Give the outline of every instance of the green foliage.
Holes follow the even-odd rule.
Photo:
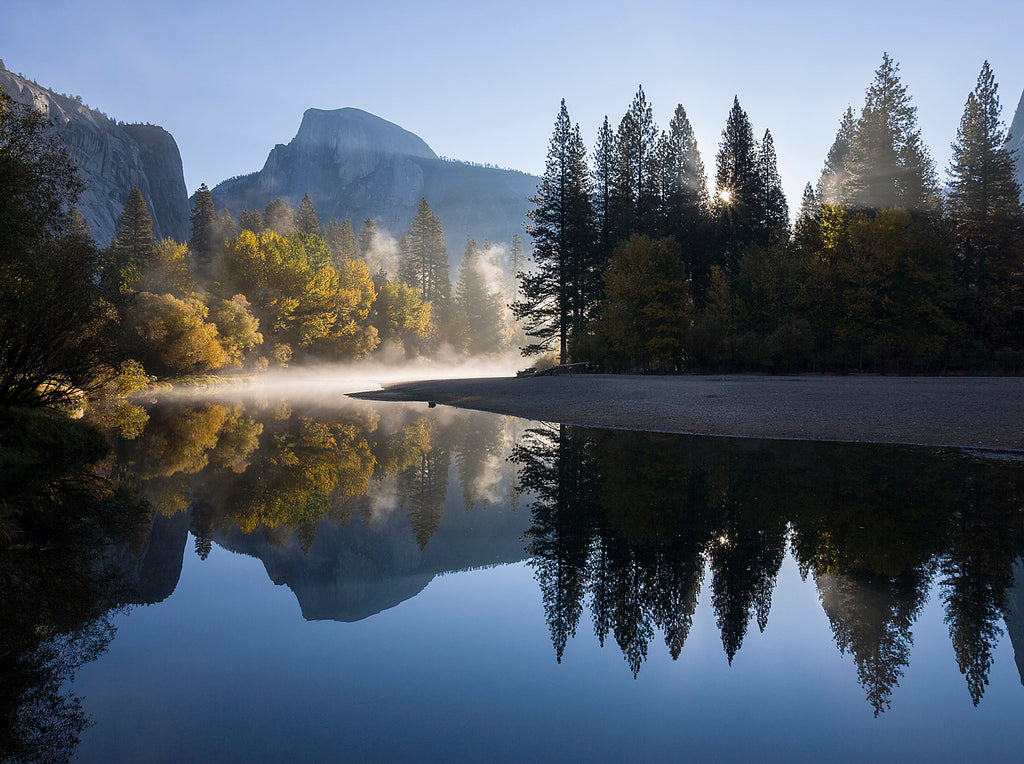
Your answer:
[[[600,271],[594,267],[592,212],[588,190],[589,175],[579,126],[572,127],[563,98],[548,150],[545,171],[536,196],[530,200],[534,207],[528,213],[530,222],[527,228],[534,240],[533,269],[523,274],[521,282],[522,298],[512,306],[517,319],[524,320],[524,332],[535,340],[522,349],[525,356],[556,349],[563,363],[570,359],[570,345],[582,337],[600,296]]]
[[[658,369],[679,370],[684,360],[684,337],[690,326],[693,314],[688,282],[678,245],[672,238],[654,242],[645,236],[635,236],[617,248],[605,273],[605,297],[596,331],[607,341],[610,359],[615,368],[642,371]]]
[[[31,108],[13,103],[6,94],[0,94],[0,407],[74,404],[83,392],[97,391],[104,383],[112,355],[107,333],[113,313],[102,297],[96,278],[101,261],[84,225],[75,223],[71,208],[81,187],[73,166],[57,136],[46,133],[46,121]]]
[[[296,218],[296,230],[300,233],[316,236],[320,236],[321,232],[321,224],[307,192],[300,203]]]
[[[454,307],[464,322],[463,330],[458,335],[453,331],[449,339],[456,348],[465,350],[472,354],[493,353],[501,347],[503,340],[503,308],[498,289],[490,282],[500,279],[500,271],[496,263],[490,261],[474,240],[467,238],[466,249],[459,271],[459,277],[455,287]]]
[[[441,318],[447,309],[451,294],[448,254],[443,228],[440,219],[434,214],[425,198],[421,198],[406,239],[407,249],[400,264],[399,277],[401,281],[420,290],[424,300],[432,304],[436,317]]]

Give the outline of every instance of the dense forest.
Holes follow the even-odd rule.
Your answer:
[[[993,73],[986,61],[964,109],[943,188],[917,126],[916,111],[895,62],[886,54],[867,91],[859,116],[847,109],[816,185],[807,184],[793,224],[782,189],[771,131],[759,138],[737,98],[730,110],[715,160],[715,193],[709,193],[705,170],[685,108],[677,106],[667,130],[659,133],[642,87],[614,132],[606,117],[589,160],[578,125],[573,126],[563,99],[528,228],[534,240],[533,267],[524,277],[516,311],[532,341],[525,352],[557,352],[560,362],[588,361],[603,369],[623,371],[713,370],[931,372],[1020,372],[1024,365],[1024,217]]]
[[[237,222],[215,206],[205,184],[195,194],[189,243],[153,239],[151,215],[140,193],[132,193],[110,246],[98,250],[73,205],[82,186],[59,141],[47,131],[44,117],[4,96],[0,103],[0,235],[4,266],[0,280],[0,405],[67,403],[99,389],[123,393],[152,379],[235,369],[254,371],[297,363],[352,361],[379,352],[395,360],[451,350],[455,355],[488,354],[521,347],[525,356],[548,352],[561,362],[588,361],[598,370],[643,372],[724,370],[1020,373],[1024,368],[1024,217],[993,73],[986,62],[965,105],[944,187],[922,140],[911,100],[895,62],[885,55],[858,115],[847,109],[816,185],[808,184],[793,222],[781,185],[771,131],[757,134],[737,98],[729,112],[717,154],[713,194],[685,108],[677,106],[667,130],[659,132],[642,87],[614,131],[606,117],[590,157],[563,101],[526,229],[533,241],[529,260],[521,237],[494,245],[468,240],[453,284],[443,224],[423,198],[406,232],[396,240],[367,219],[356,232],[350,220],[321,222],[307,195],[297,209],[277,199],[261,211],[242,209]]]
[[[367,219],[356,233],[350,220],[321,223],[307,194],[297,210],[278,199],[262,210],[243,210],[237,224],[226,210],[216,211],[205,183],[194,196],[189,243],[154,239],[151,213],[138,188],[132,191],[110,246],[98,250],[74,204],[83,186],[60,141],[47,131],[45,117],[0,95],[0,247],[3,251],[0,296],[0,406],[65,404],[76,408],[83,394],[128,392],[155,377],[173,378],[229,369],[255,371],[297,363],[352,361],[378,351],[393,360],[449,350],[450,357],[507,351],[516,338],[507,304],[513,300],[515,281],[503,275],[523,267],[523,241],[517,234],[507,246],[467,240],[455,283],[451,284],[448,249],[441,221],[423,198],[406,234],[396,241]]]

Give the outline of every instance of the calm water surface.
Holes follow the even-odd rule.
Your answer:
[[[713,759],[722,760],[1020,760],[1024,753],[1018,729],[1024,714],[1024,466],[1016,460],[926,449],[682,437],[582,429],[414,404],[337,403],[329,407],[280,400],[210,401],[154,406],[130,428],[103,474],[117,489],[125,525],[94,534],[94,554],[9,555],[1,560],[6,609],[2,740],[18,740],[86,761]]]

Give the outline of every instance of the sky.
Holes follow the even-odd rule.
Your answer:
[[[918,114],[923,139],[943,180],[965,101],[987,59],[1000,86],[1004,120],[1008,125],[1024,89],[1024,4],[1020,0],[813,2],[684,1],[580,2],[285,2],[0,0],[0,56],[7,68],[124,121],[157,123],[172,133],[181,152],[188,191],[260,169],[274,145],[292,140],[306,108],[360,107],[418,134],[441,156],[540,173],[562,97],[590,149],[606,114],[614,129],[642,84],[660,129],[666,128],[677,103],[685,106],[713,187],[715,153],[735,95],[759,134],[770,128],[791,209],[798,206],[804,183],[816,181],[844,109],[862,107],[864,94],[885,51],[896,60]]]

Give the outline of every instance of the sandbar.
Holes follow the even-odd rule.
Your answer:
[[[353,394],[356,398],[391,401],[423,401],[517,416],[529,419],[585,426],[715,436],[906,444],[1024,453],[1024,377],[943,377],[714,375],[653,376],[577,374],[531,378],[483,378],[426,380],[389,385],[382,390]]]

